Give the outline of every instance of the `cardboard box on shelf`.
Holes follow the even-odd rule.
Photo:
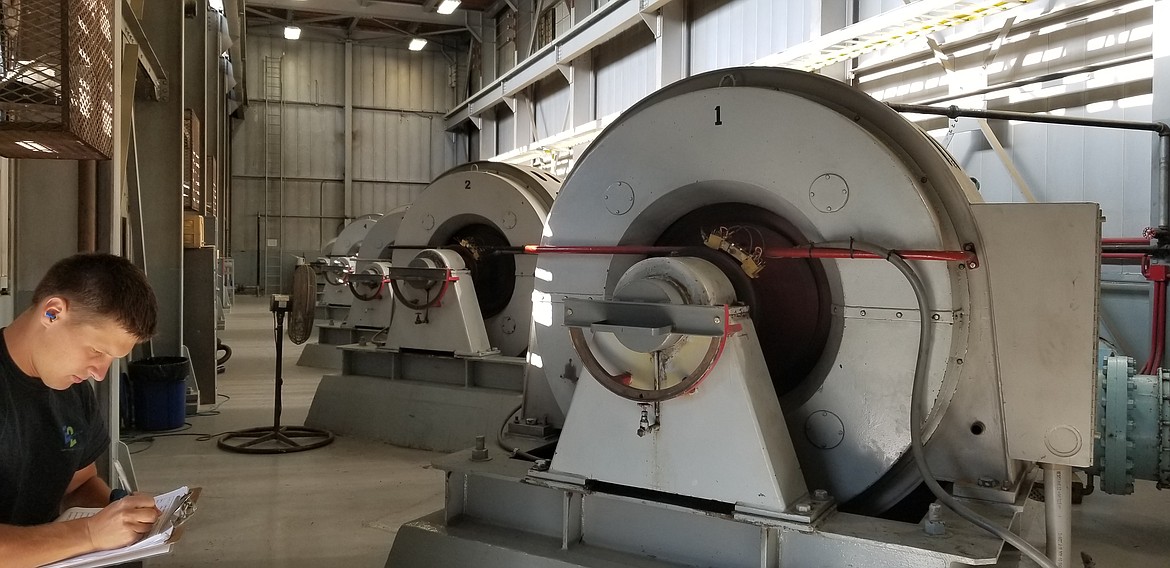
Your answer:
[[[185,212],[183,224],[183,244],[185,248],[198,248],[203,247],[205,243],[204,228],[204,218],[197,213],[191,212]]]

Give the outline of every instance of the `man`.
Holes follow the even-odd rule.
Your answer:
[[[107,254],[81,254],[57,262],[37,285],[31,305],[0,333],[0,564],[7,566],[37,566],[92,551],[118,548],[136,541],[150,529],[159,515],[151,496],[136,494],[111,502],[112,490],[97,474],[95,461],[108,448],[109,436],[93,389],[86,379],[103,380],[112,360],[127,356],[134,346],[154,335],[158,303],[143,273],[125,259]],[[103,508],[100,513],[90,518],[61,522],[52,522],[64,509],[75,506]]]

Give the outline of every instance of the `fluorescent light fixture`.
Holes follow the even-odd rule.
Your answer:
[[[411,38],[409,45],[409,50],[414,51],[420,51],[424,48],[427,43],[427,40],[422,38]]]
[[[460,4],[460,0],[443,0],[439,6],[438,5],[437,12],[440,14],[448,15],[453,13],[457,9]]]
[[[54,153],[54,150],[42,144],[28,140],[18,141],[15,143],[21,147],[31,151],[47,153]]]
[[[208,3],[211,9],[221,12],[224,12],[224,7],[223,0],[209,0]]]
[[[286,26],[284,29],[284,35],[285,39],[292,40],[296,40],[300,38],[301,34],[301,29],[296,26]]]

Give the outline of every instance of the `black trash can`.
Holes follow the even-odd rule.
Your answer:
[[[188,375],[188,359],[184,357],[166,356],[159,356],[134,361],[129,364],[129,376],[133,397],[133,422],[136,429],[147,431],[157,431],[178,429],[184,425],[186,413],[186,379]]]

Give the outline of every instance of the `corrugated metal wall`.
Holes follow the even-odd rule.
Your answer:
[[[282,120],[284,247],[287,271],[291,270],[294,255],[314,257],[344,224],[345,127],[344,120],[345,44],[314,41],[291,41],[259,35],[248,37],[247,71],[252,101],[233,143],[233,208],[231,253],[236,260],[236,280],[241,286],[256,283],[259,217],[264,207],[265,144],[264,127],[264,57],[283,57],[282,76],[284,111]],[[431,48],[419,53],[400,48],[353,45],[353,176],[352,214],[381,213],[412,202],[422,188],[442,172],[466,160],[466,144],[443,130],[442,115],[455,103],[455,72],[444,55]]]
[[[811,30],[819,24],[820,1],[814,0],[732,0],[724,2],[693,2],[689,3],[691,73],[696,74],[715,69],[749,64],[758,59],[809,39]]]
[[[517,146],[512,136],[515,129],[515,123],[516,119],[515,115],[507,105],[498,105],[495,110],[497,122],[497,148],[499,153],[504,153],[512,150]]]
[[[596,112],[598,118],[623,111],[655,90],[657,56],[655,39],[648,27],[637,25],[595,50],[594,64],[596,87]]]
[[[555,74],[537,83],[534,93],[535,111],[535,125],[533,132],[535,140],[539,140],[548,136],[565,131],[571,126],[569,113],[570,109],[570,94],[568,81],[560,74]]]
[[[1028,123],[1015,123],[1006,129],[995,129],[1020,174],[1040,202],[1089,201],[1100,203],[1106,219],[1102,229],[1105,236],[1138,236],[1150,223],[1153,150],[1156,138],[1152,133]],[[980,181],[981,193],[986,200],[1000,202],[1025,202],[1019,186],[1013,182],[1005,165],[990,147],[974,120],[960,120],[956,125],[954,137],[948,148],[968,174]],[[1139,97],[1088,112],[1085,107],[1066,109],[1065,115],[1150,122],[1150,105]]]

